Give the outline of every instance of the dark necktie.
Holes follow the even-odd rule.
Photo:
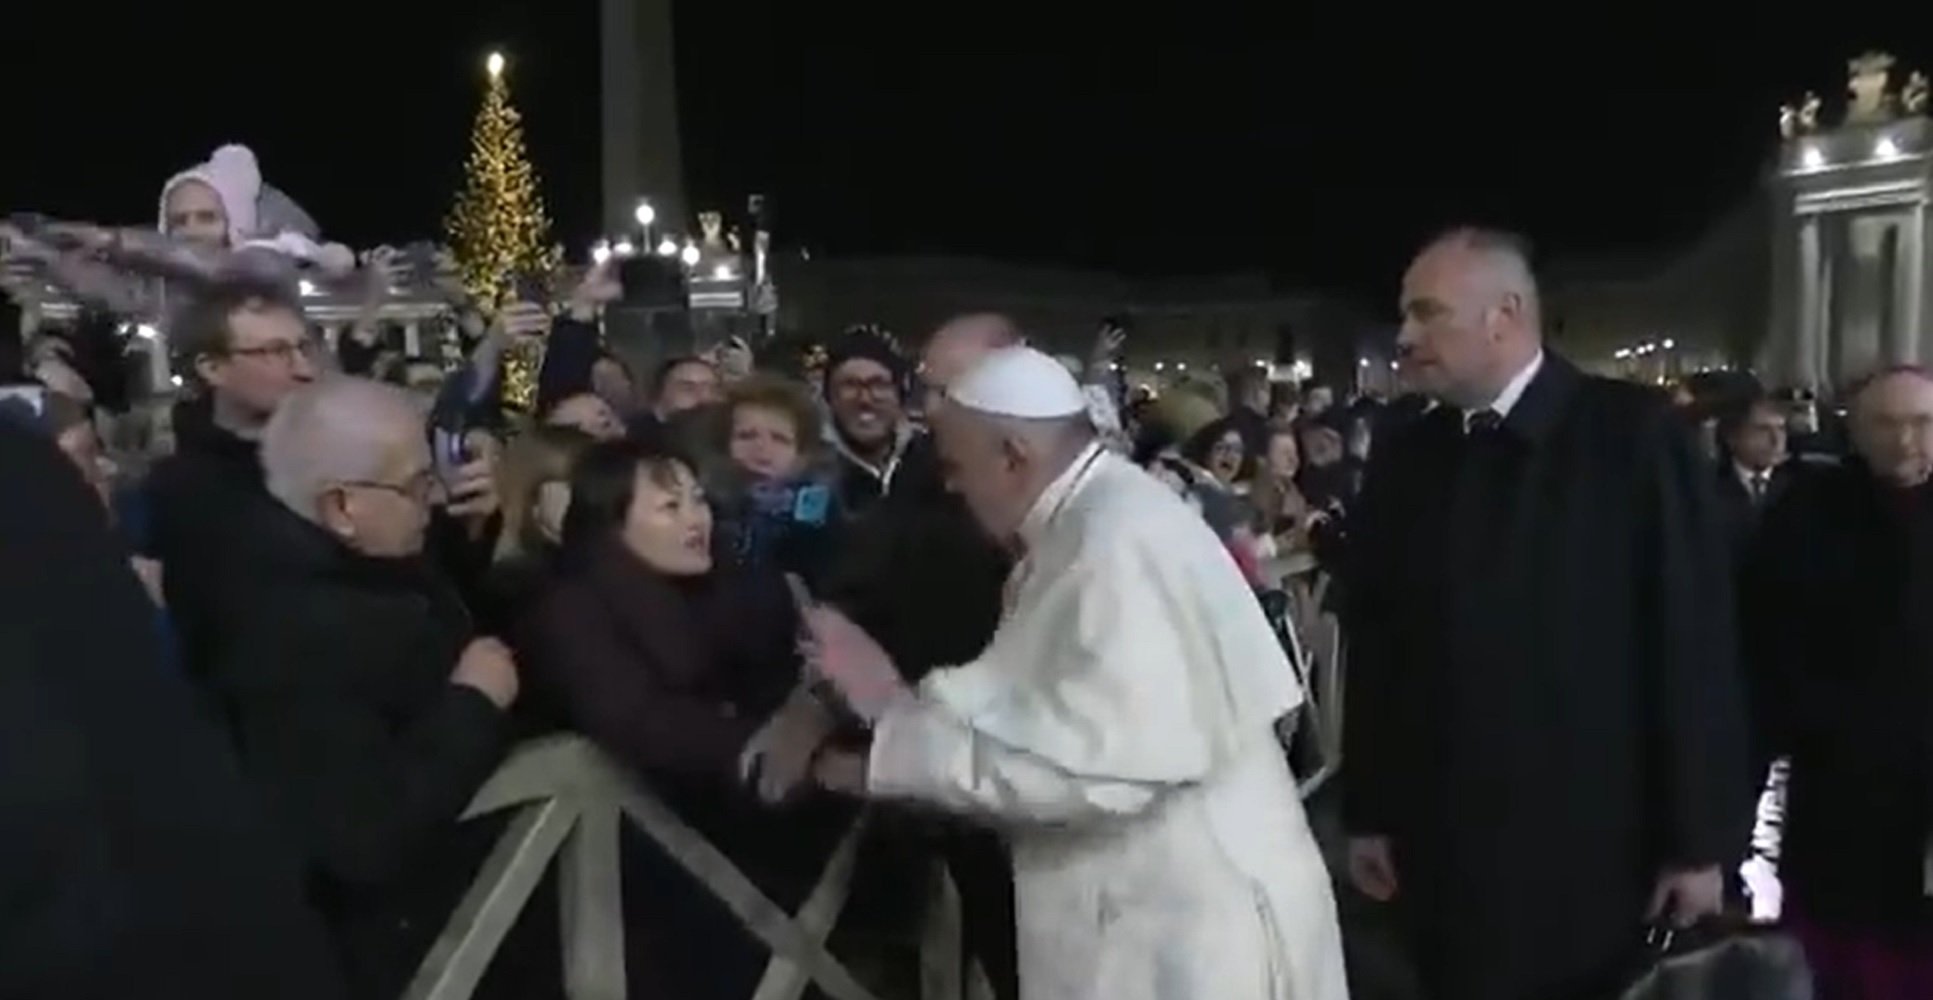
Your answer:
[[[1472,436],[1484,435],[1499,429],[1503,419],[1501,415],[1494,410],[1485,408],[1468,414],[1465,419],[1465,430],[1467,435]]]
[[[1769,472],[1755,472],[1749,475],[1749,488],[1752,501],[1756,504],[1763,502],[1769,489]]]

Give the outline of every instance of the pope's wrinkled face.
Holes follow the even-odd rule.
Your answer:
[[[208,184],[195,180],[185,180],[168,191],[164,206],[165,229],[170,236],[197,245],[219,248],[226,245],[228,238],[226,213],[218,195]]]
[[[931,418],[934,435],[949,488],[960,495],[982,529],[993,539],[1003,542],[1015,536],[1034,498],[1028,495],[1030,476],[1025,456],[992,421],[954,405],[939,409]]]

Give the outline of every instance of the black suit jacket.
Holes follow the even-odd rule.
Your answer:
[[[1715,487],[1721,521],[1727,541],[1735,555],[1742,558],[1765,511],[1773,506],[1790,491],[1795,481],[1804,474],[1804,464],[1798,461],[1789,459],[1773,469],[1767,482],[1765,496],[1755,503],[1739,475],[1736,466],[1728,461],[1722,462],[1716,474]]]
[[[1662,868],[1719,864],[1739,856],[1746,842],[1750,809],[1729,573],[1713,507],[1710,470],[1661,397],[1637,385],[1586,377],[1558,356],[1550,355],[1499,429],[1465,437],[1458,410],[1440,406],[1379,441],[1351,522],[1353,547],[1345,618],[1350,652],[1344,809],[1352,832],[1393,837],[1403,900],[1417,922],[1426,976],[1445,997],[1496,1000],[1561,994],[1616,971],[1640,936],[1649,895]]]

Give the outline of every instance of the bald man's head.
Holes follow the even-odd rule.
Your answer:
[[[399,387],[360,378],[336,377],[302,387],[283,401],[263,432],[261,454],[268,491],[294,513],[326,529],[346,545],[365,554],[382,557],[407,556],[420,551],[436,486],[422,410],[414,397]]]
[[[951,319],[936,330],[923,353],[920,371],[922,380],[930,390],[943,389],[992,351],[1024,344],[1025,338],[1010,318],[996,313],[971,313]]]
[[[1426,393],[1453,405],[1472,409],[1488,406],[1541,348],[1540,302],[1525,243],[1518,237],[1492,230],[1468,228],[1453,230],[1427,244],[1404,275],[1401,304],[1403,323],[1398,342],[1406,380]]]
[[[1854,446],[1876,475],[1896,487],[1915,488],[1933,479],[1933,375],[1919,368],[1895,368],[1872,377],[1857,389],[1851,400],[1851,426]]]

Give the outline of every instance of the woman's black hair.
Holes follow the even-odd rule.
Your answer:
[[[642,468],[659,481],[669,484],[679,468],[696,478],[697,465],[662,434],[648,433],[593,445],[578,458],[571,476],[571,500],[562,523],[561,544],[564,559],[577,565],[624,525],[635,495],[637,472]]]

